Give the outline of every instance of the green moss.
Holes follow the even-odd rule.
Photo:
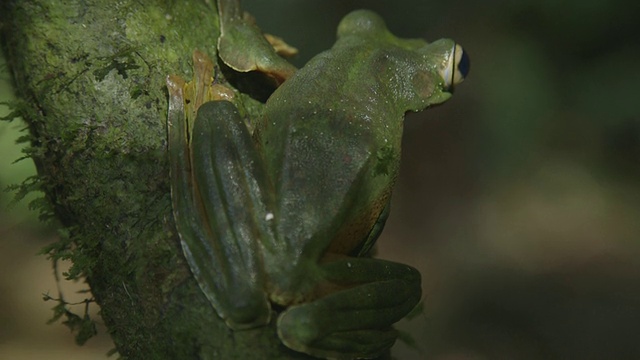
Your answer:
[[[191,53],[197,48],[215,58],[215,40],[219,31],[215,9],[203,1],[179,2],[163,0],[78,1],[52,2],[41,0],[27,0],[3,3],[3,41],[19,93],[26,106],[19,112],[29,124],[30,155],[37,164],[38,176],[23,185],[24,192],[36,188],[45,191],[47,203],[64,226],[58,242],[42,250],[54,260],[71,259],[74,266],[64,275],[70,279],[86,278],[121,357],[129,359],[242,358],[307,358],[284,349],[271,327],[244,332],[230,332],[202,294],[184,262],[179,242],[174,232],[169,191],[166,151],[166,115],[167,97],[165,78],[169,73],[191,78]],[[93,333],[92,320],[67,312],[62,301],[57,312],[76,333],[78,342],[83,342]],[[258,112],[261,106],[247,98],[247,112]]]

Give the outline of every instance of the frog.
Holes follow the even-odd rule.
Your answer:
[[[238,92],[216,79],[213,62],[203,53],[194,52],[194,80],[187,82],[175,74],[167,77],[169,96],[167,127],[173,216],[187,263],[203,294],[227,326],[235,332],[275,323],[277,336],[286,347],[318,358],[337,359],[375,358],[387,352],[399,336],[393,325],[409,313],[422,299],[421,276],[415,267],[373,257],[373,248],[388,218],[391,193],[399,172],[404,115],[444,103],[468,74],[469,60],[461,46],[448,38],[429,43],[421,39],[406,39],[393,36],[380,16],[370,10],[357,10],[346,15],[338,25],[336,43],[297,70],[289,71],[261,108],[258,118],[248,118]]]

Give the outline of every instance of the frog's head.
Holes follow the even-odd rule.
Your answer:
[[[377,71],[383,68],[389,71],[385,76],[390,81],[389,86],[399,98],[406,101],[407,110],[420,110],[432,105],[439,104],[449,99],[456,85],[460,84],[468,74],[470,62],[462,47],[450,39],[442,39],[429,43],[421,39],[406,39],[397,37],[388,30],[383,19],[374,12],[367,10],[357,10],[344,17],[339,26],[337,34],[340,42],[354,48],[359,47],[373,53],[372,48],[377,51],[378,57],[374,57],[376,62],[385,66],[368,65]],[[397,81],[394,85],[393,80]]]
[[[420,105],[414,110],[418,110],[433,105],[441,104],[450,98],[456,86],[463,82],[469,71],[470,65],[469,59],[466,53],[461,46],[450,39],[441,39],[434,42],[424,45],[414,51],[419,55],[419,59],[416,63],[415,71],[411,76],[411,80],[416,99]]]

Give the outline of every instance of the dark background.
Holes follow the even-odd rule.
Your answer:
[[[395,35],[433,40],[451,36],[471,55],[471,73],[448,103],[406,118],[401,174],[394,195],[390,220],[380,241],[379,256],[419,267],[424,277],[424,312],[399,326],[415,339],[419,352],[399,343],[394,352],[401,359],[640,359],[640,250],[640,108],[638,99],[640,82],[640,4],[621,0],[431,1],[245,0],[244,4],[265,31],[281,36],[301,50],[294,63],[300,67],[313,55],[331,46],[339,19],[353,8],[369,8],[381,13]],[[37,222],[37,215],[26,211],[26,201],[7,208],[11,193],[0,194],[0,359],[100,359],[111,346],[102,328],[100,336],[78,349],[62,324],[44,325],[54,304],[42,301],[41,294],[56,288],[47,259],[33,255],[55,237],[55,231]],[[10,164],[21,155],[14,142],[22,123],[0,123],[0,187],[18,183],[35,171],[28,160]],[[0,93],[5,100],[12,95],[6,71],[0,77]],[[82,300],[86,295],[72,293],[84,284],[65,284],[68,298]]]

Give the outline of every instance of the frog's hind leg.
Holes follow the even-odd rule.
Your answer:
[[[410,266],[377,259],[363,258],[345,258],[322,265],[326,280],[344,288],[308,303],[292,306],[280,315],[278,322],[278,333],[283,342],[292,349],[316,356],[340,359],[365,358],[377,357],[392,346],[398,336],[392,325],[410,312],[421,299],[421,278],[419,272]]]
[[[170,97],[169,116],[169,149],[174,216],[186,259],[201,289],[217,312],[232,329],[248,328],[268,323],[271,311],[265,292],[258,238],[270,235],[264,221],[266,201],[262,189],[261,168],[262,164],[246,127],[233,105],[226,101],[207,102],[200,107],[192,132],[188,131],[188,126],[182,107],[181,83],[169,83]]]

